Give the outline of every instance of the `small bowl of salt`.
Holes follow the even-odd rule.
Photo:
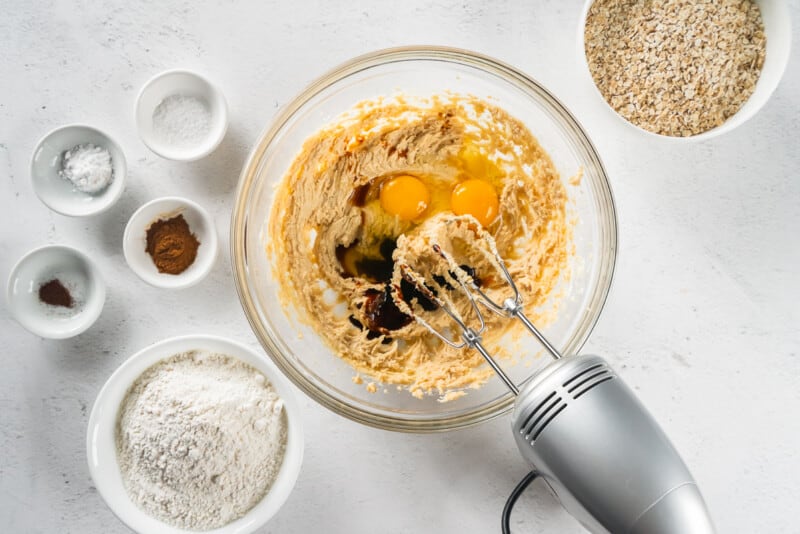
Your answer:
[[[221,92],[204,77],[186,70],[171,70],[157,75],[144,85],[138,96],[135,113],[139,134],[146,146],[159,155],[170,160],[193,161],[209,155],[220,144],[226,133],[228,121],[226,101]]]
[[[57,213],[68,216],[82,216],[95,215],[108,209],[119,199],[125,187],[126,169],[126,160],[120,147],[110,136],[96,128],[79,124],[74,124],[57,128],[44,136],[35,147],[31,162],[31,177],[34,191],[44,204]]]

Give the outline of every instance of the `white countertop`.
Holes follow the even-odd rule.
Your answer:
[[[581,2],[556,0],[528,2],[431,1],[271,2],[50,2],[19,0],[5,4],[0,22],[0,214],[0,278],[4,284],[12,264],[29,249],[50,242],[76,246],[97,260],[109,287],[104,315],[88,332],[66,342],[38,339],[11,320],[5,306],[0,307],[2,347],[0,382],[0,527],[3,532],[111,533],[127,531],[104,504],[90,481],[85,455],[85,427],[94,397],[110,373],[129,355],[148,344],[178,334],[207,332],[225,335],[257,347],[235,294],[227,251],[230,210],[238,174],[250,145],[278,108],[320,73],[357,54],[393,45],[429,43],[464,47],[497,57],[529,73],[554,92],[583,123],[607,166],[618,207],[620,245],[616,276],[607,305],[584,351],[606,354],[659,419],[696,476],[721,533],[797,532],[797,504],[800,500],[800,275],[800,143],[799,0],[790,2],[795,19],[793,59],[774,97],[754,119],[730,134],[697,144],[676,144],[641,136],[600,107],[588,87],[578,84],[575,37]],[[507,495],[527,470],[515,448],[505,417],[475,429],[438,435],[404,435],[367,428],[339,417],[299,394],[305,413],[306,459],[294,493],[264,532],[286,533],[449,532],[499,532],[500,513]],[[30,189],[28,166],[34,143],[52,127],[80,121],[108,130],[126,150],[130,172],[127,191],[110,213],[72,220],[49,211]],[[127,217],[144,201],[167,194],[193,198],[212,211],[221,237],[223,253],[211,276],[194,290],[170,292],[149,287],[132,273],[123,259],[121,241]],[[203,71],[225,91],[231,110],[231,126],[222,146],[206,160],[191,164],[167,162],[146,149],[136,134],[132,110],[138,89],[153,74],[177,66]],[[538,483],[521,500],[514,515],[515,532],[579,533],[583,531]]]

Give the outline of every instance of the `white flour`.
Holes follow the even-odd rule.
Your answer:
[[[207,103],[204,99],[180,94],[176,94],[167,97],[160,102],[153,112],[153,130],[162,142],[176,147],[187,148],[202,143],[209,134],[211,123],[211,114]]]
[[[185,529],[206,530],[222,526],[242,516],[263,498],[271,486],[282,463],[287,439],[287,424],[282,401],[272,386],[259,371],[235,358],[220,354],[195,351],[175,355],[146,370],[131,387],[121,405],[117,423],[117,455],[125,487],[133,501],[148,513],[172,525]]]

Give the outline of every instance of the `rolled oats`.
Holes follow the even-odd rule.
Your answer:
[[[696,135],[721,125],[741,108],[754,91],[766,56],[766,38],[759,8],[752,0],[596,0],[590,8],[584,30],[586,58],[594,81],[606,101],[623,117],[637,126],[659,134],[679,137]]]

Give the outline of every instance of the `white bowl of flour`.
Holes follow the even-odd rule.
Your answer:
[[[99,492],[116,516],[136,532],[152,534],[203,532],[218,534],[249,534],[265,524],[278,511],[294,487],[302,463],[303,439],[299,410],[287,380],[268,358],[238,343],[216,336],[186,336],[168,339],[141,350],[121,365],[100,390],[90,416],[87,435],[87,453],[90,473]]]

